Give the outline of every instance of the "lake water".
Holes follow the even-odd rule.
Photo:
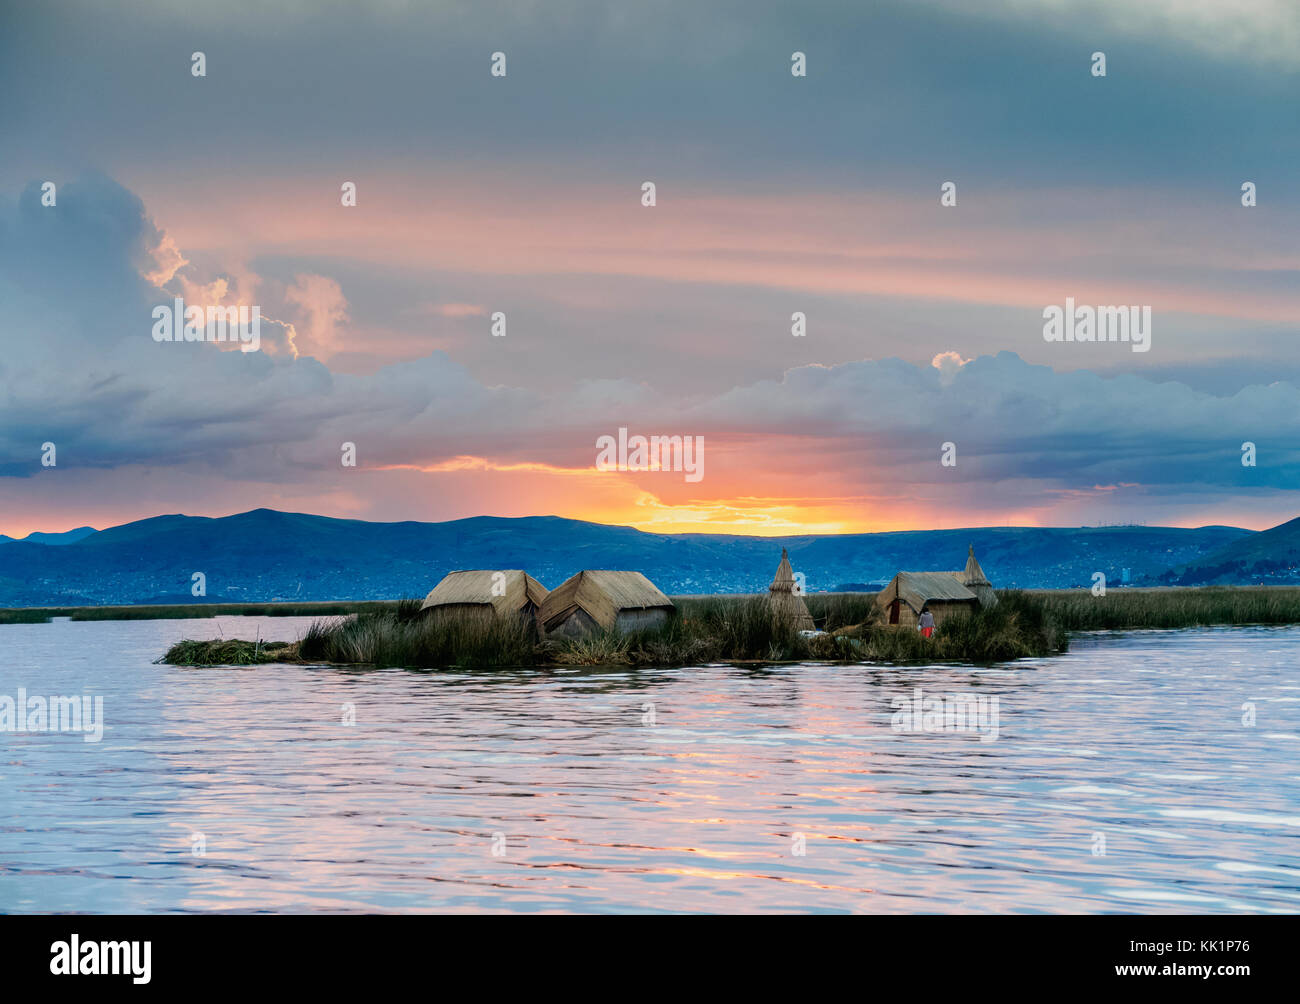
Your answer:
[[[821,666],[446,673],[267,666],[245,669],[183,669],[150,664],[181,637],[295,638],[306,618],[222,618],[211,620],[0,625],[0,695],[103,695],[106,726],[98,744],[68,732],[0,733],[0,911],[445,911],[1296,912],[1300,902],[1300,628],[1242,628],[1077,636],[1068,656],[984,668]],[[913,699],[917,687],[925,697],[997,696],[997,739],[973,732],[896,732],[894,698]]]

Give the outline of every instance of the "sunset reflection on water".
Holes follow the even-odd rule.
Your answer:
[[[104,694],[107,728],[98,745],[64,734],[7,734],[0,772],[0,909],[7,911],[471,911],[1294,912],[1300,905],[1300,857],[1294,845],[1300,778],[1294,758],[1300,721],[1300,628],[1248,628],[1080,637],[1068,656],[988,668],[823,666],[443,673],[280,666],[206,671],[150,663],[178,637],[295,637],[306,620],[221,618],[217,621],[89,622],[0,626],[0,693]],[[928,694],[975,693],[1000,697],[1000,736],[894,732],[892,700],[920,688]],[[1255,702],[1259,724],[1243,728],[1237,708]],[[356,725],[343,725],[344,706],[355,705]],[[654,704],[654,725],[644,724],[644,704]]]

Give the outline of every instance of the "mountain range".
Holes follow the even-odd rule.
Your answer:
[[[448,571],[461,568],[523,568],[551,589],[581,568],[627,568],[642,571],[669,594],[765,591],[785,546],[808,590],[877,589],[898,570],[961,569],[972,545],[986,573],[997,587],[1054,588],[1089,586],[1099,570],[1111,585],[1300,582],[1300,518],[1263,532],[1224,526],[1185,528],[1131,526],[1063,528],[1003,527],[801,536],[779,538],[716,534],[661,534],[552,516],[509,518],[484,516],[437,523],[411,522],[383,523],[259,509],[226,517],[158,516],[97,531],[87,527],[61,534],[32,534],[22,540],[0,539],[0,606],[303,600],[362,600],[424,595]],[[205,595],[190,594],[194,572],[204,573]]]

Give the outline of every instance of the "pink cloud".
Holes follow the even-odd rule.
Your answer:
[[[487,312],[486,308],[480,305],[464,303],[454,303],[430,304],[423,305],[423,312],[430,313],[438,316],[450,318],[460,318],[476,316],[485,316]]]
[[[320,200],[303,202],[312,180],[264,178],[254,190],[171,189],[163,182],[142,185],[150,205],[181,245],[246,251],[250,234],[262,250],[301,255],[339,254],[389,266],[491,274],[583,274],[763,286],[824,294],[896,296],[1037,308],[1070,295],[1080,302],[1151,304],[1161,311],[1290,322],[1300,311],[1300,289],[1252,286],[1254,274],[1300,266],[1300,257],[1283,240],[1287,226],[1272,227],[1267,235],[1228,226],[1217,204],[1193,208],[1186,199],[1167,212],[1144,207],[1141,192],[1059,190],[1037,220],[1026,209],[1024,193],[988,195],[979,205],[964,203],[957,218],[929,202],[903,203],[896,195],[856,191],[797,196],[786,193],[717,191],[703,186],[662,186],[657,207],[641,208],[635,186],[555,184],[542,200],[510,193],[528,190],[508,175],[485,180],[480,174],[439,178],[439,200],[428,199],[428,180],[386,173],[370,179],[382,196],[354,209],[337,206],[332,179],[317,178]],[[449,303],[450,317],[469,304]]]

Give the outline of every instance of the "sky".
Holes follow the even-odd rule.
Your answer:
[[[216,516],[263,506],[378,521],[553,514],[669,532],[820,533],[994,525],[1272,525],[1297,516],[1300,467],[1300,9],[1292,0],[905,0],[586,2],[66,2],[0,3],[0,533],[14,536],[177,513]],[[188,304],[259,307],[260,351],[153,339],[154,309],[179,297]],[[1044,310],[1067,303],[1150,307],[1150,343],[1046,341]],[[703,442],[700,478],[678,470],[599,470],[597,441],[620,431]],[[806,77],[791,74],[793,52],[805,54]]]

